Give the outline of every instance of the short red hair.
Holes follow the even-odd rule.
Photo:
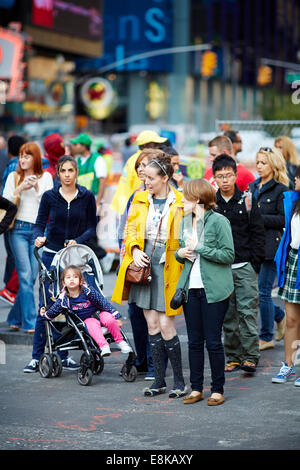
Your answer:
[[[33,173],[38,176],[40,176],[43,174],[42,161],[42,157],[40,147],[34,142],[27,142],[21,146],[19,151],[19,155],[27,154],[28,155],[32,155],[33,157]],[[17,173],[21,175],[21,179],[25,178],[24,177],[24,172],[18,165],[17,172]]]

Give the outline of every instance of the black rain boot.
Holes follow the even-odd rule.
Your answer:
[[[178,398],[184,396],[187,392],[187,388],[185,387],[185,383],[182,370],[181,348],[179,339],[177,335],[170,340],[164,340],[166,350],[173,370],[174,380],[174,385],[172,390],[170,391],[169,396],[171,398]]]
[[[144,388],[144,396],[152,396],[157,395],[166,391],[166,383],[164,377],[164,354],[165,350],[164,341],[160,333],[153,335],[149,335],[149,340],[151,353],[153,364],[155,379],[151,387]]]

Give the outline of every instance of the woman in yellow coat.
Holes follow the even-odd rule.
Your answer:
[[[171,157],[165,154],[150,161],[145,169],[146,178],[145,183],[147,190],[136,193],[131,206],[128,220],[125,246],[126,254],[121,264],[112,298],[113,302],[120,303],[125,299],[143,309],[148,327],[150,346],[154,369],[155,380],[151,387],[144,389],[144,396],[153,396],[166,391],[166,385],[164,375],[164,351],[166,350],[173,369],[174,379],[173,389],[169,392],[169,397],[179,397],[186,394],[186,389],[182,372],[181,349],[175,326],[175,316],[182,313],[182,309],[174,310],[170,308],[170,302],[175,292],[182,268],[175,258],[174,253],[179,247],[179,231],[183,213],[182,194],[169,184],[173,174],[173,168],[171,162]],[[128,285],[125,280],[126,271],[132,260],[139,266],[144,266],[148,264],[156,236],[157,240],[151,261],[152,269],[152,281],[147,287],[134,284]]]

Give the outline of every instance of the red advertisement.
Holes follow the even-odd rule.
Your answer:
[[[32,3],[32,21],[34,25],[46,27],[51,28],[53,28],[54,23],[53,12],[53,0],[33,0]]]

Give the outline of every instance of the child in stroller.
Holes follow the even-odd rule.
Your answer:
[[[41,307],[40,314],[50,320],[67,311],[75,314],[84,322],[89,333],[101,350],[101,356],[109,356],[111,352],[109,345],[102,331],[101,325],[106,327],[111,334],[118,348],[125,354],[132,352],[132,348],[128,344],[123,338],[120,328],[122,324],[120,319],[121,315],[106,299],[101,293],[91,286],[86,285],[81,269],[73,264],[65,268],[61,275],[62,291],[55,303],[46,311],[46,307]],[[98,310],[101,313],[97,314]]]

